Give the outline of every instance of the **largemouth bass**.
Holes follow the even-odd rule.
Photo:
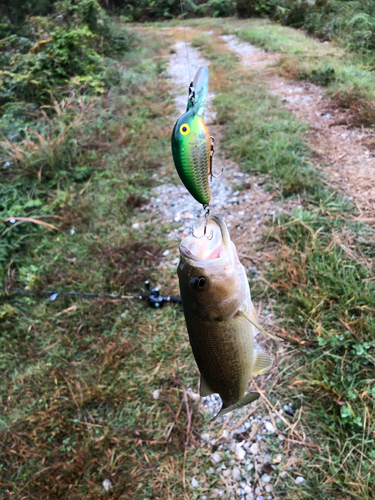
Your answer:
[[[240,262],[223,218],[219,216],[209,216],[207,224],[207,233],[212,234],[212,238],[196,238],[192,234],[183,239],[180,245],[180,262],[178,268],[178,273],[182,303],[192,350],[200,372],[200,396],[206,396],[215,393],[220,394],[223,403],[220,411],[212,420],[233,410],[244,406],[259,398],[259,393],[253,392],[245,393],[251,375],[266,373],[272,366],[272,359],[267,355],[254,349],[254,334],[257,329],[275,338],[258,325],[256,313],[251,298],[249,285],[244,268]],[[197,232],[203,233],[204,221]]]

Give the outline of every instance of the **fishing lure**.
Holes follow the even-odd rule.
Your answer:
[[[193,197],[207,209],[211,198],[208,177],[212,176],[213,138],[209,134],[208,130],[204,122],[204,116],[207,100],[209,73],[207,66],[202,66],[197,72],[193,81],[189,87],[189,94],[186,111],[177,121],[173,129],[171,142],[173,157],[176,169],[182,182]]]

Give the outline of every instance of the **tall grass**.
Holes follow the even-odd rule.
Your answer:
[[[40,297],[2,294],[0,298],[0,415],[0,498],[72,499],[121,497],[150,498],[183,498],[194,474],[209,467],[207,453],[199,449],[199,441],[193,430],[205,420],[185,391],[198,380],[180,308],[166,307],[157,312],[136,301],[89,300],[58,296],[54,301]],[[174,269],[159,266],[163,251],[170,245],[167,235],[171,227],[155,224],[149,213],[140,212],[138,203],[147,198],[159,172],[171,167],[169,137],[171,119],[168,115],[172,101],[159,60],[167,42],[159,36],[140,32],[144,44],[117,62],[123,76],[103,97],[90,97],[82,103],[83,122],[72,135],[86,154],[95,151],[104,168],[94,169],[84,182],[65,175],[52,187],[42,175],[39,183],[36,170],[31,177],[44,193],[36,192],[60,218],[59,223],[64,232],[54,235],[41,231],[31,236],[24,233],[25,244],[7,255],[6,283],[23,287],[88,291],[115,291],[140,294],[146,279],[163,287],[165,293],[175,295],[177,284]],[[15,190],[31,178],[23,176],[7,184]],[[64,115],[63,110],[49,119],[59,124]],[[42,141],[36,141],[35,150],[44,147]],[[134,221],[139,222],[140,230],[131,228]],[[110,481],[111,488],[106,492],[103,483]],[[161,391],[158,400],[152,396],[155,390]],[[15,210],[16,195],[9,208]],[[72,112],[81,117],[80,108]]]
[[[248,21],[243,27],[237,28],[235,32],[240,38],[272,51],[281,52],[282,56],[277,65],[277,71],[289,77],[306,80],[324,86],[328,95],[340,105],[352,109],[357,118],[357,123],[373,124],[375,120],[375,87],[372,71],[372,62],[367,55],[351,54],[345,53],[343,49],[333,44],[323,44],[294,29],[266,21]]]
[[[375,250],[374,230],[359,222],[350,222],[355,212],[349,201],[342,199],[323,182],[323,173],[314,166],[303,138],[304,127],[268,93],[265,82],[255,75],[242,72],[231,55],[227,54],[230,67],[225,73],[212,57],[211,71],[220,72],[220,94],[215,101],[222,126],[226,153],[247,171],[264,173],[270,176],[285,195],[296,196],[302,207],[270,223],[270,232],[263,245],[275,256],[265,271],[266,287],[254,276],[251,285],[259,300],[263,295],[277,300],[276,312],[285,335],[295,342],[293,362],[279,365],[285,375],[280,394],[295,401],[294,409],[301,411],[307,436],[321,449],[320,453],[309,452],[299,465],[307,479],[300,491],[305,499],[348,498],[369,499],[374,497],[373,479],[375,474],[374,438],[375,380],[373,376],[375,361]],[[214,52],[225,58],[225,48],[201,39],[199,43],[207,58]]]

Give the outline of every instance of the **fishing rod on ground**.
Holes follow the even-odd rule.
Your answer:
[[[145,283],[146,290],[150,293],[143,295],[121,295],[100,293],[78,292],[55,291],[45,290],[20,289],[16,288],[4,288],[4,292],[9,292],[25,294],[35,294],[50,295],[50,300],[53,301],[60,295],[71,296],[78,296],[90,298],[109,298],[122,300],[127,299],[131,300],[136,299],[146,301],[151,308],[158,309],[168,302],[181,304],[181,298],[174,296],[161,296],[159,288],[151,289],[148,279]]]

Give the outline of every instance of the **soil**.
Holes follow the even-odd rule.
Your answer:
[[[264,52],[249,43],[239,41],[237,37],[230,35],[222,38],[227,42],[228,48],[239,55],[244,66],[252,67],[262,74],[272,93],[280,97],[282,103],[291,111],[298,116],[301,121],[309,125],[308,142],[323,171],[327,174],[328,182],[340,192],[356,203],[360,214],[359,219],[364,222],[375,224],[375,134],[373,130],[364,128],[355,128],[351,125],[352,121],[349,110],[337,106],[334,100],[326,96],[319,86],[306,82],[288,80],[275,74],[275,64],[279,58],[279,54]]]
[[[280,342],[274,342],[261,333],[256,338],[257,347],[274,359],[274,368],[266,375],[255,377],[253,382],[262,396],[258,403],[221,417],[201,435],[202,447],[214,447],[211,458],[214,467],[207,471],[201,471],[202,475],[219,475],[226,488],[215,488],[209,491],[209,497],[237,498],[249,500],[274,498],[274,485],[295,469],[301,447],[291,443],[288,439],[304,441],[304,436],[295,429],[295,438],[283,421],[285,401],[273,407],[267,397],[277,382],[280,375],[277,369],[279,359],[286,356],[286,347]],[[216,123],[212,101],[214,94],[210,92],[205,118],[210,134],[215,137],[214,173],[218,174],[224,166],[224,175],[214,179],[211,185],[212,202],[210,203],[211,213],[217,213],[224,217],[245,269],[261,279],[261,268],[273,257],[272,251],[262,251],[261,242],[265,234],[267,220],[283,211],[290,211],[300,206],[295,202],[280,202],[278,193],[264,191],[266,177],[249,175],[242,172],[237,164],[227,159],[220,147],[221,127]],[[171,177],[166,175],[165,182],[155,188],[149,205],[141,208],[153,216],[154,221],[173,223],[175,228],[168,235],[172,246],[163,254],[162,267],[176,267],[179,261],[179,241],[199,225],[204,213],[201,205],[193,199],[176,175]],[[186,109],[189,82],[200,66],[210,64],[189,44],[189,65],[186,58],[186,48],[181,31],[170,29],[163,32],[175,38],[173,53],[169,55],[168,76],[175,90],[176,120]],[[255,304],[261,325],[271,332],[277,333],[278,329],[272,309],[273,303]],[[202,399],[201,408],[212,416],[218,412],[222,402],[217,394]],[[274,433],[280,448],[272,451],[268,447],[266,437]],[[188,388],[191,399],[198,399],[197,388]],[[208,479],[196,476],[192,484],[192,488]],[[254,57],[263,53],[253,47]],[[276,429],[277,422],[283,431]],[[250,390],[254,390],[254,385],[250,383]]]

